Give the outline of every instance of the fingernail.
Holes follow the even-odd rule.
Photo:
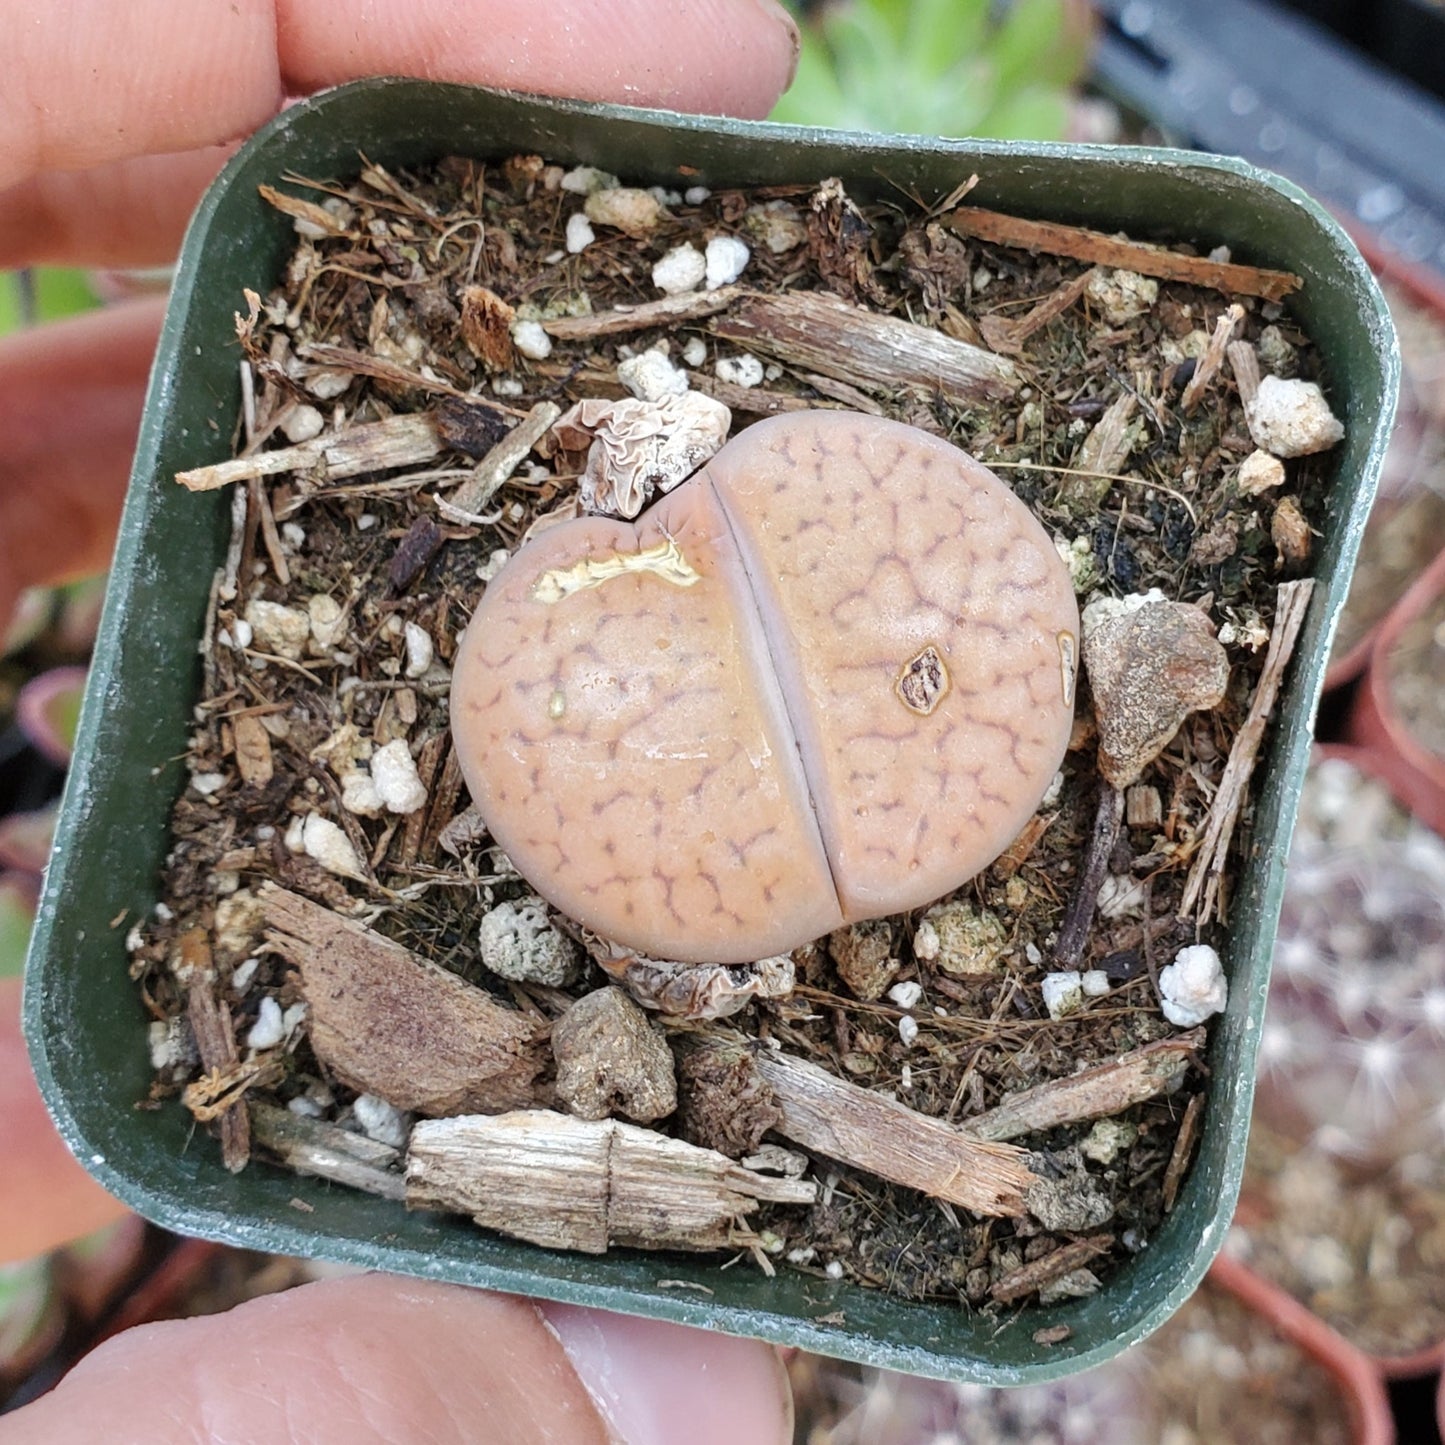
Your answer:
[[[792,1403],[786,1374],[775,1351],[766,1345],[661,1322],[543,1302],[537,1309],[560,1343],[607,1426],[622,1445],[734,1445],[741,1440],[753,1445],[785,1445],[792,1439]]]
[[[790,46],[790,58],[788,74],[784,89],[791,85],[796,75],[800,57],[801,45],[801,35],[796,19],[778,0],[752,0],[758,9],[773,23],[781,24],[787,30]]]

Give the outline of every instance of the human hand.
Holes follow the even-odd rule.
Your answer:
[[[776,0],[186,0],[132,0],[124,5],[68,0],[41,6],[0,0],[6,71],[0,94],[0,269],[44,263],[136,267],[173,260],[192,207],[235,143],[277,112],[285,98],[364,76],[397,73],[582,98],[749,116],[764,115],[790,79],[798,32]],[[0,636],[21,588],[101,569],[109,556],[161,314],[160,301],[135,301],[0,342]]]
[[[145,266],[172,260],[192,207],[235,143],[277,111],[285,98],[365,75],[400,73],[584,98],[753,116],[764,114],[790,78],[797,33],[776,0],[135,0],[122,7],[78,0],[38,7],[0,0],[0,34],[6,35],[6,83],[0,91],[0,265]],[[97,1349],[51,1395],[0,1421],[0,1443],[112,1440],[431,1441],[784,1441],[789,1435],[786,1381],[771,1349],[674,1327],[370,1275],[312,1285],[211,1318],[132,1330]],[[134,301],[0,341],[0,633],[21,589],[103,568],[109,554],[162,312],[159,300]],[[18,1028],[18,982],[0,988],[0,1259],[43,1253],[121,1211],[71,1159],[50,1126],[25,1064]]]

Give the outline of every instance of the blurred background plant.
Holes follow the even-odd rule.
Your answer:
[[[839,128],[1008,139],[1058,139],[1068,133],[1073,100],[1088,68],[1094,15],[1082,0],[893,0],[834,0],[819,5],[793,1],[803,37],[797,77],[770,117],[774,120]]]

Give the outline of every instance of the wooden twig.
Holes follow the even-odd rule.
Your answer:
[[[692,388],[719,401],[733,412],[761,416],[779,415],[790,412],[812,410],[821,404],[808,398],[784,392],[778,392],[762,386],[746,387],[697,371],[690,376]]]
[[[175,481],[192,491],[211,491],[236,482],[294,472],[307,472],[312,480],[333,481],[371,471],[417,465],[435,458],[442,448],[432,416],[425,414],[400,414],[378,422],[357,424],[330,436],[178,473]]]
[[[1115,1241],[1113,1235],[1100,1235],[1074,1240],[1037,1259],[1029,1261],[999,1278],[990,1288],[990,1297],[998,1303],[1009,1303],[1024,1297],[1086,1265],[1091,1260],[1109,1251]]]
[[[711,291],[688,292],[628,307],[620,307],[594,315],[545,319],[541,323],[547,333],[557,340],[580,341],[656,327],[670,326],[711,316],[726,309],[745,292],[739,286],[724,286]]]
[[[1071,1076],[1051,1080],[1013,1094],[994,1107],[961,1122],[962,1132],[982,1140],[1003,1141],[1068,1124],[1113,1116],[1134,1105],[1177,1089],[1193,1056],[1205,1041],[1205,1030],[1198,1028],[1169,1039],[1157,1041]]]
[[[1035,332],[1068,310],[1082,295],[1098,271],[1091,269],[1056,288],[1032,307],[1021,317],[1009,319],[994,313],[981,317],[978,324],[980,333],[993,350],[1010,355],[1022,355],[1024,341]]]
[[[1194,1153],[1205,1103],[1205,1094],[1201,1092],[1193,1094],[1186,1106],[1161,1186],[1162,1203],[1166,1213],[1172,1212],[1180,1186]]]
[[[461,395],[452,384],[385,360],[371,353],[340,346],[313,342],[297,347],[297,354],[304,359],[328,368],[348,371],[406,389],[448,396]],[[377,278],[367,276],[369,284]]]
[[[403,1200],[405,1193],[400,1151],[355,1132],[267,1104],[253,1101],[249,1106],[251,1126],[256,1144],[266,1149],[279,1163],[300,1174],[316,1176],[392,1200]]]
[[[1204,924],[1215,914],[1231,839],[1246,798],[1248,786],[1280,688],[1308,610],[1315,584],[1312,578],[1282,584],[1277,591],[1277,606],[1268,652],[1246,720],[1237,733],[1210,808],[1203,841],[1193,861],[1180,906],[1180,917],[1195,912],[1196,921]]]
[[[824,374],[870,390],[893,390],[901,386],[917,387],[964,405],[986,397],[1008,398],[1017,391],[1021,381],[1012,361],[915,323],[848,304],[827,293],[796,291],[769,296],[752,294],[709,324],[712,333],[773,357],[787,365]]]
[[[1209,384],[1220,369],[1235,329],[1245,316],[1244,308],[1237,303],[1232,305],[1220,316],[1203,357],[1197,362],[1195,370],[1181,397],[1181,409],[1185,414],[1191,413]]]
[[[1241,402],[1247,407],[1255,400],[1260,384],[1261,374],[1257,351],[1254,345],[1246,340],[1229,344],[1226,348],[1226,354],[1235,377],[1236,385]]]
[[[1256,296],[1279,301],[1304,284],[1298,276],[1285,272],[1191,256],[1075,226],[1021,218],[975,207],[958,207],[943,219],[957,233],[998,244],[1061,256],[1184,283],[1210,287],[1226,293]]]
[[[815,1183],[759,1174],[714,1151],[613,1119],[588,1121],[545,1110],[524,1110],[497,1116],[467,1116],[418,1122],[413,1130],[407,1154],[406,1197],[409,1206],[469,1214],[479,1225],[544,1246],[600,1254],[612,1246],[706,1250],[725,1248],[737,1241],[739,1222],[761,1202],[812,1204],[817,1196]]]
[[[1120,471],[1131,453],[1133,441],[1129,424],[1137,410],[1138,399],[1134,391],[1125,391],[1108,407],[1087,435],[1074,461],[1074,470],[1093,479],[1107,481],[1102,492],[1108,492],[1107,480]]]
[[[1097,905],[1099,889],[1108,868],[1108,862],[1123,816],[1124,794],[1102,777],[1095,817],[1079,872],[1077,888],[1065,915],[1054,950],[1054,959],[1058,968],[1065,970],[1075,968],[1082,957]]]
[[[357,923],[284,888],[268,887],[264,894],[265,918],[276,950],[300,971],[311,1042],[318,1058],[347,1085],[375,1095],[398,1108],[428,1114],[505,1111],[541,1101],[537,1080],[547,1063],[545,1029],[528,1016],[500,1004],[484,991]]]
[[[451,520],[472,523],[478,520],[477,515],[512,475],[561,414],[560,406],[544,400],[533,406],[526,416],[489,450],[477,464],[471,476],[445,499],[437,498],[439,510]]]
[[[186,1090],[185,1104],[199,1120],[218,1119],[224,1166],[231,1172],[239,1172],[250,1159],[250,1135],[248,1115],[239,1102],[250,1079],[235,1076],[240,1060],[229,1011],[218,995],[209,936],[203,927],[189,929],[178,942],[179,961],[188,985],[187,1014],[204,1074]]]
[[[843,1080],[806,1061],[764,1049],[757,1056],[758,1071],[772,1090],[783,1117],[777,1132],[810,1151],[987,1216],[1021,1216],[1025,1211],[1024,1194],[1034,1179],[1023,1151],[1013,1146],[978,1139],[941,1120],[918,1113],[895,1100]]]

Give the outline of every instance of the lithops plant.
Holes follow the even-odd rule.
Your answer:
[[[929,904],[990,864],[1036,807],[1063,756],[1072,720],[1079,624],[1069,577],[1045,531],[997,478],[958,449],[908,426],[849,412],[793,413],[753,425],[634,523],[589,517],[553,527],[522,548],[489,585],[457,652],[451,704],[456,753],[474,800],[495,838],[535,889],[571,918],[640,952],[693,962],[745,962],[780,953],[845,924]]]

